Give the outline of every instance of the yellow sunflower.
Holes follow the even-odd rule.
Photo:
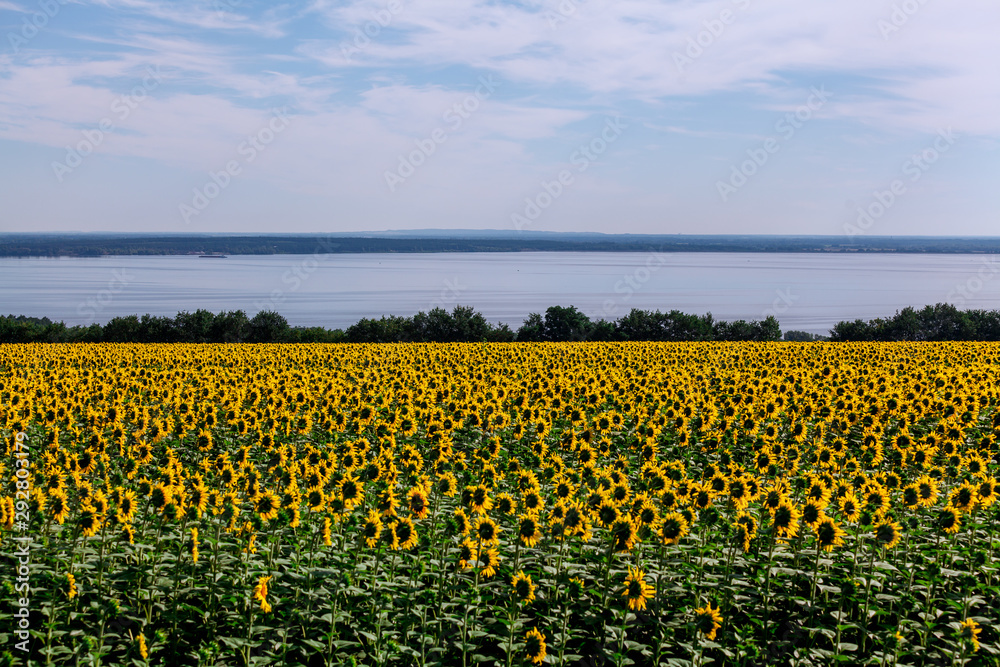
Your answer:
[[[646,609],[646,601],[652,597],[653,588],[645,581],[645,572],[636,568],[629,567],[628,577],[626,577],[624,590],[622,594],[628,601],[629,608],[633,611],[641,611]]]
[[[530,575],[526,575],[522,570],[512,577],[511,585],[518,600],[523,603],[528,603],[535,600],[535,594],[536,586],[533,582]]]
[[[531,629],[526,633],[525,640],[525,644],[526,656],[533,664],[538,665],[542,664],[545,660],[547,654],[545,636],[536,629]]]
[[[708,601],[704,607],[695,609],[695,623],[697,630],[709,640],[714,640],[717,632],[721,627],[723,620],[718,608],[713,608],[712,603]]]

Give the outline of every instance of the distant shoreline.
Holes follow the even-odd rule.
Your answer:
[[[311,235],[261,235],[239,234],[226,235],[82,234],[0,234],[0,257],[79,257],[191,255],[203,253],[234,255],[397,253],[520,252],[680,252],[898,254],[1000,254],[1000,237],[757,236],[745,235],[650,235],[578,233],[530,232],[518,234],[483,231],[447,236],[443,230],[418,230],[407,236],[405,232],[389,232],[366,235],[319,234]]]

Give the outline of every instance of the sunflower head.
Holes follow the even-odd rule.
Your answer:
[[[407,503],[411,512],[418,518],[422,519],[426,517],[428,513],[428,500],[425,490],[418,486],[411,489],[407,495]]]
[[[834,547],[843,545],[843,538],[845,534],[831,517],[823,516],[816,524],[814,528],[818,545],[827,551],[832,551]]]
[[[949,505],[940,510],[936,519],[936,525],[946,533],[951,534],[957,533],[961,525],[961,513],[955,508]]]
[[[456,530],[460,535],[464,535],[468,533],[470,529],[470,522],[468,517],[464,510],[460,508],[457,508],[454,513],[452,519],[455,525]]]
[[[898,523],[887,519],[879,522],[874,526],[875,538],[876,542],[888,549],[895,547],[899,542],[901,534],[901,529]]]
[[[801,515],[798,509],[790,502],[785,500],[773,511],[772,522],[777,537],[785,539],[794,537],[798,531],[798,523]]]
[[[374,548],[378,543],[382,530],[382,522],[380,513],[377,510],[371,509],[361,525],[361,530],[362,536],[369,548]]]
[[[102,523],[101,517],[93,508],[85,504],[80,513],[78,520],[79,527],[85,537],[92,537],[100,530]]]
[[[818,502],[810,498],[806,502],[802,510],[802,521],[807,525],[811,527],[815,526],[819,520],[823,518],[824,514],[823,509]]]
[[[677,544],[683,537],[687,535],[690,529],[690,523],[680,512],[672,512],[663,517],[657,532],[661,542],[665,545]]]
[[[261,576],[253,591],[253,598],[260,602],[260,608],[265,613],[269,613],[272,608],[267,600],[268,592],[268,582],[273,578],[270,576]]]
[[[752,540],[752,536],[745,525],[738,522],[734,524],[734,542],[740,546],[744,552],[744,553],[749,552]]]
[[[624,590],[622,596],[627,599],[629,607],[632,611],[641,611],[646,609],[646,601],[652,597],[653,588],[645,581],[645,572],[639,569],[630,567],[625,582]]]
[[[516,504],[512,496],[507,493],[502,493],[497,496],[495,504],[495,509],[502,514],[508,515],[513,513],[516,508]]]
[[[540,527],[537,518],[532,515],[523,515],[520,519],[518,526],[518,537],[526,547],[531,548],[535,546],[541,537]]]
[[[326,501],[325,493],[322,488],[314,487],[306,495],[306,499],[311,511],[322,511]]]
[[[659,519],[659,514],[656,507],[652,502],[644,501],[642,505],[638,510],[637,517],[640,523],[645,526],[655,525]]]
[[[709,640],[714,640],[723,620],[718,608],[713,608],[712,603],[708,602],[705,607],[695,609],[695,625],[698,631]]]
[[[520,571],[511,579],[511,584],[515,595],[518,600],[523,603],[532,602],[535,598],[535,594],[536,586],[533,582],[530,575],[525,575],[524,571]]]
[[[480,572],[483,577],[490,578],[495,575],[500,562],[499,551],[495,548],[485,549],[480,551],[478,558],[481,567]]]
[[[960,625],[958,633],[960,638],[964,640],[968,640],[971,644],[973,648],[973,652],[977,652],[980,648],[978,637],[982,630],[974,619],[968,617]]]
[[[597,517],[601,524],[606,527],[612,526],[619,518],[620,512],[615,504],[609,499],[605,499],[597,509]]]
[[[853,523],[859,519],[861,511],[861,507],[853,491],[848,491],[845,495],[840,498],[839,507],[842,516],[844,520]]]
[[[533,664],[538,665],[542,664],[545,660],[547,654],[546,649],[546,643],[544,634],[533,628],[526,633],[525,640],[525,646],[526,656]]]
[[[404,550],[412,548],[416,545],[418,540],[416,530],[411,519],[407,518],[398,518],[391,528],[392,538],[392,548],[397,549]]]
[[[972,484],[967,482],[952,490],[949,500],[951,505],[960,511],[965,512],[969,511],[976,500],[976,491]]]
[[[484,515],[477,518],[475,524],[473,531],[475,537],[484,544],[495,545],[499,542],[499,534],[500,530],[497,524],[489,517]]]
[[[268,521],[276,516],[281,507],[280,500],[277,495],[271,492],[264,492],[256,500],[254,509],[258,517],[263,521]]]
[[[631,516],[624,515],[612,524],[610,531],[613,542],[613,548],[616,553],[631,551],[639,537],[637,527]]]
[[[442,495],[450,497],[454,496],[457,492],[457,482],[455,476],[449,472],[438,474],[438,479],[435,487],[436,491]]]
[[[987,508],[995,502],[997,497],[997,481],[991,478],[978,482],[976,486],[976,500],[980,507]]]
[[[473,562],[477,560],[477,555],[475,550],[475,546],[469,538],[465,538],[459,546],[459,564],[461,568],[465,569],[472,568]]]

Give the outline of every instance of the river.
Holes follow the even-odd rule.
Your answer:
[[[493,322],[506,322],[516,329],[530,312],[543,312],[550,305],[576,306],[594,319],[616,319],[633,308],[712,313],[716,319],[759,319],[774,313],[783,329],[825,333],[839,320],[890,316],[901,307],[950,302],[964,308],[1000,309],[1000,256],[941,254],[594,253],[578,252],[526,252],[518,253],[361,254],[237,256],[214,260],[195,256],[112,256],[97,258],[0,258],[1,313],[60,319],[68,325],[104,323],[114,316],[146,313],[172,316],[183,310],[243,310],[250,316],[263,309],[279,311],[293,325],[345,327],[362,318],[390,314],[407,316],[436,307],[450,310],[457,304],[473,306]]]

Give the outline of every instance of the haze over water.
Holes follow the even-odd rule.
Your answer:
[[[493,322],[506,322],[515,330],[527,315],[554,305],[575,305],[594,319],[617,319],[633,308],[683,311],[696,314],[710,312],[718,319],[760,319],[774,313],[783,329],[826,333],[838,320],[890,316],[901,307],[950,302],[962,308],[1000,309],[1000,257],[992,255],[890,255],[715,253],[524,253],[361,254],[232,256],[225,259],[204,259],[193,256],[113,256],[97,258],[0,258],[1,313],[60,319],[68,325],[103,323],[118,315],[145,314],[173,316],[184,310],[243,310],[251,316],[260,310],[277,310],[293,325],[343,328],[366,316],[409,315],[436,307],[472,306]]]

